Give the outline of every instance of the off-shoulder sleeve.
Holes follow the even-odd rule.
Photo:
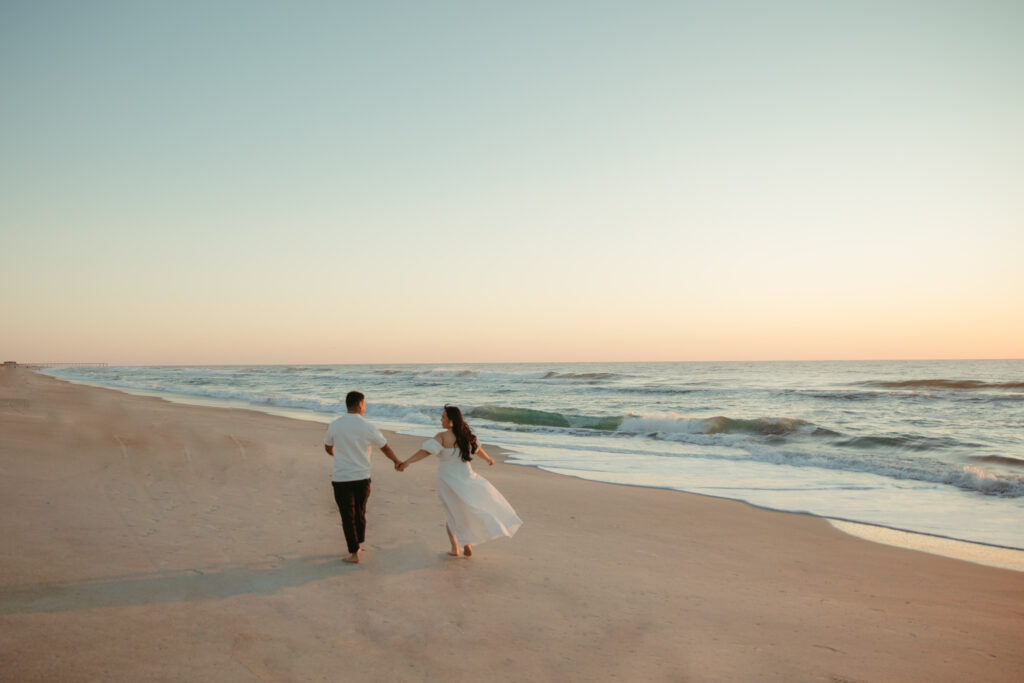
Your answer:
[[[435,455],[441,451],[443,447],[437,440],[432,438],[427,440],[422,444],[421,448],[426,451],[433,455]]]

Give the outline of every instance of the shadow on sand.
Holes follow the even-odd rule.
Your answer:
[[[340,554],[296,557],[281,555],[268,555],[266,560],[242,564],[224,564],[170,571],[119,575],[88,579],[0,586],[0,615],[64,612],[110,607],[118,607],[224,599],[239,595],[271,595],[286,589],[369,569],[367,563],[355,565],[343,562]],[[436,558],[419,553],[408,547],[378,548],[372,551],[373,570],[383,574],[410,571],[436,563]],[[388,559],[405,561],[389,565]],[[409,563],[410,555],[416,557],[416,561]]]

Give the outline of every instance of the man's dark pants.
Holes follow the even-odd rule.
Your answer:
[[[335,498],[340,514],[349,552],[354,553],[358,551],[360,544],[365,541],[366,513],[366,506],[370,493],[370,479],[342,482],[332,482]]]

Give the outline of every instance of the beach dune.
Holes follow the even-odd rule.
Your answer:
[[[18,368],[0,370],[0,526],[0,676],[3,680],[120,681],[666,680],[695,681],[1018,681],[1024,669],[1024,574],[867,542],[841,533],[814,517],[766,511],[736,502],[661,490],[597,484],[501,463],[489,468],[477,464],[526,521],[517,536],[480,545],[471,559],[450,558],[430,459],[402,474],[376,454],[365,554],[361,565],[342,563],[345,546],[329,483],[331,464],[321,445],[325,425],[241,410],[193,406],[65,383]],[[400,458],[413,453],[423,439],[387,434]]]

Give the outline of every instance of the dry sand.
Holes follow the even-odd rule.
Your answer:
[[[1020,681],[1024,672],[1024,574],[871,543],[845,535],[818,518],[759,510],[740,503],[668,491],[597,484],[504,464],[477,467],[514,505],[526,524],[516,537],[478,546],[473,559],[450,559],[430,459],[399,475],[378,452],[369,507],[367,548],[361,565],[343,564],[344,543],[329,483],[331,464],[321,445],[324,425],[239,410],[189,406],[64,383],[20,369],[0,371],[0,500],[3,546],[0,568],[0,676],[3,680],[114,681],[672,680],[691,681]],[[413,453],[420,440],[388,435],[401,458]]]

